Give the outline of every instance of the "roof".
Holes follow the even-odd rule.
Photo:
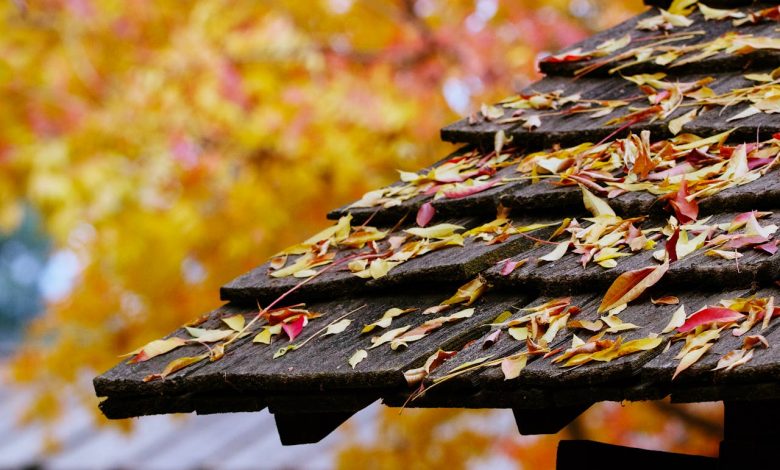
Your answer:
[[[220,296],[229,303],[164,339],[150,344],[94,381],[104,414],[114,418],[160,413],[271,410],[285,444],[318,440],[363,407],[379,399],[389,406],[513,408],[523,432],[549,432],[559,412],[563,423],[597,401],[658,399],[670,395],[677,401],[777,398],[778,340],[775,300],[780,262],[776,234],[780,219],[780,187],[776,167],[780,149],[776,119],[780,46],[777,7],[760,4],[735,10],[693,9],[689,12],[649,11],[540,62],[545,78],[498,104],[442,129],[442,137],[463,147],[417,173],[402,172],[400,181],[328,214],[336,224],[223,286]],[[544,409],[545,422],[531,418]],[[311,424],[301,430],[301,416]]]

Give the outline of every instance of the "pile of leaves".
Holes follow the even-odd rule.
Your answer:
[[[400,171],[400,183],[368,192],[359,200],[353,203],[350,207],[380,207],[387,208],[397,206],[408,200],[420,196],[424,196],[434,200],[441,199],[459,199],[504,184],[501,178],[495,176],[500,169],[511,165],[518,155],[518,149],[502,149],[503,143],[499,144],[496,151],[485,153],[475,149],[458,156],[454,156],[426,171],[419,173]]]
[[[298,278],[311,278],[321,272],[313,268],[325,266],[337,267],[342,264],[357,277],[365,279],[378,279],[385,276],[395,267],[407,261],[441,249],[456,246],[463,247],[466,240],[471,239],[489,244],[502,243],[514,235],[531,232],[551,225],[540,223],[515,227],[506,208],[499,208],[496,219],[468,230],[462,226],[450,223],[413,227],[398,231],[394,229],[382,230],[367,225],[353,226],[351,215],[342,216],[336,224],[311,237],[302,243],[289,247],[276,255],[269,261],[269,276],[277,278],[292,276]],[[428,206],[423,206],[417,219],[419,225],[427,225],[433,213],[422,214]],[[288,256],[298,256],[292,262],[288,263]]]
[[[756,180],[775,167],[780,153],[780,135],[761,142],[737,145],[726,144],[730,131],[704,138],[691,134],[681,134],[668,139],[651,142],[649,131],[644,131],[639,135],[631,134],[627,137],[595,145],[587,143],[550,152],[537,152],[523,157],[517,168],[517,172],[536,181],[546,179],[563,186],[580,184],[596,195],[613,198],[625,193],[642,191],[661,196],[676,193],[677,206],[681,207],[703,197]]]
[[[774,297],[753,297],[724,299],[714,306],[705,306],[686,317],[684,304],[677,310],[663,333],[674,332],[670,342],[684,342],[682,347],[675,357],[679,362],[674,374],[674,378],[698,361],[716,344],[723,334],[729,331],[735,337],[744,337],[742,346],[723,355],[713,370],[729,370],[749,362],[754,354],[754,349],[760,347],[767,348],[771,346],[762,334],[750,334],[754,328],[760,326],[761,331],[766,330],[774,318],[780,315],[780,310],[774,305]]]

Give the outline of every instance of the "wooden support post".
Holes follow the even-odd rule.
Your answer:
[[[713,470],[718,469],[718,458],[673,453],[641,449],[583,440],[563,440],[558,444],[556,470],[578,470],[616,466],[619,461],[621,466],[627,468],[653,468],[667,470]]]
[[[290,413],[278,413],[274,415],[278,433],[282,444],[285,445],[292,445],[314,443],[318,442],[335,430],[355,413],[355,411],[349,411],[347,412]]]
[[[737,469],[766,467],[768,455],[777,445],[777,438],[774,431],[780,422],[780,400],[762,400],[758,401],[724,401],[724,438],[720,446],[720,455],[721,469]]]
[[[514,414],[518,430],[522,435],[553,434],[557,433],[590,407],[590,403],[558,408],[536,409],[513,409]]]

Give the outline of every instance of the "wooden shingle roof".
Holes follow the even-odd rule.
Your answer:
[[[513,408],[524,432],[547,432],[597,401],[658,399],[671,395],[677,401],[777,399],[780,389],[774,373],[780,368],[778,307],[780,188],[776,166],[780,151],[780,128],[774,114],[780,111],[780,12],[772,4],[755,4],[730,11],[695,8],[687,17],[654,9],[544,60],[539,64],[546,77],[518,94],[442,130],[442,138],[464,147],[431,166],[330,213],[336,225],[222,287],[221,296],[228,304],[206,315],[195,331],[183,328],[137,354],[94,380],[103,411],[109,417],[192,411],[204,413],[269,409],[275,414],[281,435],[289,443],[316,440],[377,398],[392,406]],[[304,430],[293,424],[303,415],[317,418]],[[539,410],[545,410],[545,422],[533,421]],[[161,345],[170,352],[154,354]]]

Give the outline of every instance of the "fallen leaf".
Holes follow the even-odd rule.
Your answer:
[[[752,359],[755,350],[736,349],[738,350],[733,350],[721,357],[713,371],[720,370],[724,370],[728,371],[738,366],[746,363]]]
[[[134,356],[127,362],[131,364],[147,361],[152,358],[166,353],[186,344],[187,344],[187,340],[177,337],[171,337],[171,338],[160,340],[155,340],[136,350],[119,357]]]
[[[564,242],[559,242],[555,248],[547,254],[538,258],[541,261],[553,262],[561,259],[566,253],[570,244],[569,240]]]
[[[683,324],[677,328],[678,332],[683,333],[690,331],[699,326],[705,325],[709,326],[716,325],[721,325],[737,321],[745,317],[743,314],[727,308],[721,307],[705,307],[690,315]]]
[[[437,352],[427,358],[423,366],[421,367],[404,371],[404,378],[409,386],[413,386],[421,382],[432,372],[442,365],[446,361],[456,355],[458,351],[446,351],[439,349]]]
[[[229,327],[235,331],[241,331],[244,327],[245,323],[245,319],[243,315],[238,314],[222,319],[222,321]]]
[[[737,10],[719,9],[709,7],[702,3],[698,3],[697,6],[706,20],[721,20],[731,18],[737,19],[739,18],[743,18],[747,15]]]
[[[188,333],[199,342],[204,343],[209,343],[223,340],[234,334],[235,332],[231,330],[219,330],[195,328],[191,327],[185,327]]]
[[[210,353],[205,353],[197,356],[185,357],[178,358],[168,363],[164,370],[161,373],[148,375],[142,381],[147,382],[158,379],[163,379],[170,375],[191,365],[201,361],[209,357]]]
[[[688,190],[687,182],[684,178],[680,183],[679,189],[674,198],[669,201],[673,208],[677,219],[682,224],[687,224],[698,219],[698,204],[695,199],[688,200],[689,195]]]
[[[518,377],[527,364],[527,354],[523,353],[517,355],[508,357],[501,361],[501,369],[504,375],[504,380],[510,380]]]
[[[397,328],[386,332],[380,336],[371,338],[372,346],[368,349],[372,349],[386,343],[390,342],[410,329],[412,325],[408,325],[403,327]]]
[[[604,216],[614,217],[615,213],[606,201],[597,197],[580,183],[580,185],[583,195],[583,201],[586,209],[592,213],[595,217]]]
[[[487,289],[487,283],[481,276],[477,276],[476,278],[459,288],[453,296],[444,301],[441,305],[452,305],[462,303],[466,306],[473,304]],[[428,309],[422,313],[424,313],[428,313]]]
[[[365,327],[361,330],[361,334],[370,332],[376,328],[385,328],[389,327],[394,319],[400,316],[418,309],[414,308],[406,309],[395,308],[391,308],[386,311],[379,320],[370,324],[363,326]]]
[[[621,344],[618,348],[617,352],[617,356],[620,357],[643,351],[648,351],[657,348],[663,341],[663,337],[649,337],[647,338],[642,338],[631,340]]]
[[[416,218],[416,222],[419,227],[426,227],[435,215],[435,209],[430,202],[425,202],[419,209]]]
[[[698,114],[699,108],[694,108],[694,109],[676,118],[669,121],[668,126],[670,132],[674,135],[679,134],[682,129],[684,125],[692,121]]]
[[[653,267],[652,266],[626,272],[620,275],[609,288],[598,309],[598,314],[626,304],[640,296],[645,290],[659,281],[668,270],[669,264],[668,260],[661,265]]]
[[[685,323],[686,318],[686,314],[684,305],[681,305],[672,315],[670,321],[667,325],[662,331],[663,334],[669,333],[681,326]]]
[[[752,349],[760,345],[765,348],[769,348],[769,343],[766,338],[762,335],[751,335],[744,338],[742,348],[748,350]]]
[[[363,349],[359,349],[349,358],[348,362],[352,369],[353,369],[362,361],[368,357],[368,352]]]
[[[283,331],[288,335],[289,341],[293,341],[302,331],[307,322],[307,319],[305,315],[300,315],[292,321],[288,323],[283,323],[281,326]]]
[[[651,303],[655,305],[674,305],[679,304],[679,298],[675,296],[665,296],[658,299],[652,299],[651,297]]]
[[[674,373],[672,379],[673,380],[682,372],[691,366],[696,362],[712,347],[713,343],[707,343],[702,346],[698,348],[692,350],[688,352],[683,356]]]
[[[600,320],[590,321],[592,320],[576,320],[568,322],[567,326],[570,329],[582,329],[593,332],[598,332],[604,327],[604,323]]]
[[[522,266],[528,261],[528,257],[518,261],[513,260],[509,260],[509,259],[505,261],[501,270],[500,273],[503,276],[507,276],[517,269],[517,268]]]
[[[282,325],[278,323],[277,325],[265,326],[253,339],[253,343],[270,344],[273,336],[280,334],[282,330]]]
[[[450,237],[456,232],[463,229],[464,227],[454,224],[445,223],[425,228],[418,227],[406,229],[405,232],[423,239],[429,238],[438,239],[442,239]]]
[[[334,335],[343,332],[353,321],[349,319],[343,319],[335,323],[330,324],[326,329],[323,335],[324,336],[330,335]]]

